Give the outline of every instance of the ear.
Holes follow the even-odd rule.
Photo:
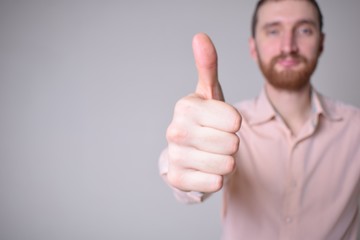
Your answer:
[[[249,40],[249,46],[250,54],[254,61],[257,62],[258,62],[258,55],[255,39],[252,37],[250,37]]]
[[[321,33],[320,40],[319,52],[319,56],[323,53],[324,49],[325,41],[325,33]]]

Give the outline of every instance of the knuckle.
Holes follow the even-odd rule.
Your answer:
[[[233,172],[235,170],[236,164],[234,157],[230,156],[226,159],[225,164],[225,174],[227,174]]]
[[[193,99],[190,95],[179,100],[175,105],[175,114],[184,115],[186,115],[193,111],[194,107]]]
[[[235,132],[239,131],[241,126],[242,120],[242,118],[238,111],[234,108],[235,113],[233,119],[233,132]]]
[[[185,172],[181,171],[178,169],[174,169],[170,171],[170,168],[169,171],[167,174],[167,180],[169,184],[173,187],[183,191],[188,191],[186,175]]]
[[[215,192],[221,190],[221,189],[223,186],[223,177],[218,175],[214,177],[213,189],[211,190]]]
[[[170,142],[180,143],[185,141],[188,138],[189,134],[189,129],[193,125],[192,120],[194,118],[194,114],[196,114],[196,112],[192,98],[193,97],[189,96],[181,99],[176,103],[174,113],[173,119],[171,123],[167,129],[166,134],[167,140]]]
[[[168,170],[170,171],[167,174],[167,179],[170,185],[176,188],[180,188],[181,186],[181,178],[177,171],[171,170],[172,171]]]
[[[167,128],[166,136],[168,141],[170,142],[179,143],[184,141],[188,135],[188,131],[184,128],[182,128],[177,125],[173,123]]]
[[[183,152],[177,147],[169,146],[168,150],[169,160],[169,164],[175,167],[176,166],[181,166],[183,161],[184,155],[180,152]]]
[[[169,146],[168,152],[169,156],[169,164],[167,176],[168,181],[170,184],[172,186],[179,189],[183,189],[186,184],[186,178],[188,171],[184,164],[185,160],[182,153],[182,149],[176,146]]]
[[[229,147],[230,145],[229,153],[230,155],[234,154],[238,151],[240,143],[240,138],[235,134],[233,134],[231,140],[230,139],[230,143]]]

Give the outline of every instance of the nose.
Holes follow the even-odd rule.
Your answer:
[[[285,54],[297,53],[298,52],[298,48],[296,36],[292,31],[285,33],[283,36],[282,43],[281,48],[282,46],[282,52]]]

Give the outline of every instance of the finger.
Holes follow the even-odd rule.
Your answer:
[[[166,134],[167,141],[172,144],[176,144],[180,146],[193,147],[199,150],[216,154],[227,155],[233,155],[238,151],[240,140],[236,133],[231,133],[209,127],[198,126],[188,125],[184,125],[180,127],[173,122],[168,128]]]
[[[182,128],[179,130],[189,131],[185,128],[188,128],[189,122],[193,122],[197,125],[213,128],[224,131],[233,133],[237,132],[240,128],[242,118],[240,114],[237,109],[230,105],[224,102],[210,99],[205,101],[199,99],[198,95],[194,94],[186,97],[178,101],[175,107],[174,114],[173,125]]]
[[[203,101],[200,103],[202,107],[201,110],[195,112],[196,116],[195,118],[198,124],[205,127],[214,128],[218,130],[225,131],[231,133],[236,133],[240,129],[242,118],[240,114],[237,109],[230,105],[224,102],[212,100],[207,101]]]
[[[197,150],[197,149],[189,147],[187,148],[181,147],[177,147],[176,145],[172,145],[168,147],[168,152],[172,163],[184,169],[190,169],[217,175],[227,175],[233,172],[235,165],[235,160],[233,156],[225,155],[214,154]]]
[[[219,191],[222,187],[223,183],[223,177],[219,175],[211,174],[194,170],[174,171],[173,172],[170,166],[167,176],[167,178],[171,185],[176,188],[183,191],[194,191],[207,193]]]
[[[235,154],[238,150],[240,142],[239,137],[235,134],[217,130],[212,128],[202,127],[193,130],[188,138],[190,143],[189,145],[194,147],[198,150],[216,154],[227,155],[231,155]]]
[[[195,61],[198,73],[198,82],[196,90],[196,93],[206,99],[214,99],[223,101],[224,99],[222,91],[218,79],[217,52],[211,40],[205,33],[200,33],[195,35],[193,41],[193,49]]]

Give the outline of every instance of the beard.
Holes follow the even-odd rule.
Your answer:
[[[300,90],[309,84],[311,76],[315,70],[317,65],[317,58],[309,61],[303,56],[296,53],[292,53],[288,54],[282,54],[273,58],[269,64],[265,64],[259,55],[259,66],[263,74],[267,80],[269,84],[278,89],[292,91],[296,91]],[[305,67],[299,70],[286,69],[278,72],[275,68],[276,63],[281,60],[287,59],[290,58],[296,60],[299,64],[303,63]]]

